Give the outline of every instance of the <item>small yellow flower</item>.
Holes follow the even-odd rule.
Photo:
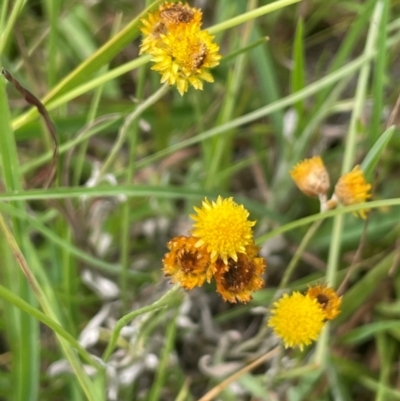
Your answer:
[[[213,37],[206,31],[200,29],[202,15],[201,11],[183,4],[164,3],[160,9],[143,20],[142,31],[145,35],[141,47],[141,53],[145,52],[152,55],[152,61],[156,64],[151,68],[162,75],[161,82],[166,82],[170,85],[175,85],[182,96],[191,84],[197,90],[203,90],[203,81],[213,82],[213,77],[208,70],[218,65],[221,58],[218,45],[213,42]]]
[[[340,313],[341,299],[333,289],[328,287],[325,285],[319,285],[309,288],[306,294],[312,299],[315,299],[318,303],[324,314],[324,320],[332,320]]]
[[[161,45],[150,52],[153,56],[152,60],[156,64],[151,68],[162,75],[161,82],[166,82],[170,85],[176,85],[179,92],[182,96],[188,89],[189,84],[199,91],[203,89],[203,81],[213,82],[213,78],[208,70],[218,65],[221,57],[218,53],[219,48],[218,45],[212,42],[213,38],[207,31],[199,30],[197,26],[193,25],[189,25],[173,32],[168,32],[162,39]]]
[[[195,221],[192,235],[198,239],[196,246],[200,248],[204,246],[211,255],[211,262],[215,262],[220,257],[225,264],[228,264],[228,257],[238,262],[238,254],[246,252],[246,246],[252,243],[253,237],[252,228],[256,222],[248,220],[249,212],[241,205],[236,204],[232,198],[223,199],[219,196],[216,202],[211,202],[206,198],[202,203],[202,208],[193,207],[198,214],[189,216]]]
[[[191,289],[196,286],[201,286],[205,280],[211,281],[212,271],[210,267],[210,255],[206,251],[204,247],[196,247],[197,239],[192,237],[179,236],[172,239],[168,244],[170,252],[166,254],[163,260],[164,269],[163,270],[166,276],[171,276],[173,284],[179,282],[181,286],[186,289]]]
[[[202,13],[199,9],[193,8],[186,4],[167,2],[159,6],[159,9],[152,13],[149,13],[145,19],[144,17],[141,21],[143,25],[141,29],[144,37],[141,47],[140,53],[151,51],[152,48],[160,45],[161,36],[176,28],[180,25],[191,24],[196,25],[200,28],[202,17]]]
[[[237,301],[245,303],[252,299],[251,293],[260,289],[264,286],[264,281],[262,277],[266,266],[266,262],[264,258],[254,257],[258,253],[258,248],[253,244],[246,247],[246,254],[242,253],[238,254],[238,258],[236,262],[230,257],[226,265],[220,258],[215,262],[213,268],[215,271],[216,288],[225,301],[236,303]]]
[[[371,188],[370,184],[366,182],[363,172],[357,164],[352,171],[342,176],[337,183],[335,187],[335,195],[339,201],[341,203],[346,206],[365,202],[365,201],[371,197],[371,195],[369,192]],[[366,210],[361,210],[357,213],[364,219],[366,218]]]
[[[268,322],[268,326],[272,327],[277,336],[282,337],[285,348],[299,346],[300,350],[303,350],[304,346],[309,344],[313,341],[317,339],[324,325],[324,314],[317,301],[308,296],[295,291],[292,295],[284,294],[281,299],[274,303],[274,308],[271,312],[271,316]]]
[[[330,187],[330,181],[328,173],[322,159],[318,155],[302,161],[295,165],[290,172],[291,177],[302,192],[309,196],[317,196],[326,194],[326,193]]]

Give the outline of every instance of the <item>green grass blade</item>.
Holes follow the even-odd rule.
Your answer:
[[[367,180],[369,182],[372,178],[373,173],[380,158],[383,152],[386,148],[390,141],[395,131],[395,127],[391,126],[378,138],[369,151],[361,164],[361,169],[362,169]]]
[[[304,88],[305,84],[305,73],[304,50],[303,38],[304,34],[303,22],[302,18],[300,18],[297,25],[295,34],[292,60],[293,58],[293,68],[291,74],[291,86],[292,94]],[[294,106],[296,110],[299,117],[303,115],[304,105],[303,101],[299,101]]]
[[[10,345],[15,355],[12,371],[14,379],[16,401],[33,401],[37,399],[39,383],[39,356],[37,344],[39,340],[38,322],[25,314],[15,310],[11,324],[15,324],[14,330],[18,337],[9,338]],[[11,191],[21,190],[22,187],[19,174],[19,163],[15,141],[13,132],[11,128],[10,117],[4,78],[1,74],[0,79],[0,151],[1,167],[4,185],[6,190]],[[10,289],[29,302],[35,302],[32,294],[24,278],[18,269],[15,271],[15,263],[11,260],[6,260],[5,267],[7,270],[6,275],[10,279],[8,283]],[[23,244],[28,240],[21,224],[15,219],[13,219],[12,226],[18,241]],[[13,203],[18,209],[23,209],[23,203],[19,202]]]
[[[395,331],[399,337],[400,335],[400,329],[398,320],[385,320],[387,321],[369,323],[357,328],[352,330],[342,337],[341,342],[348,344],[359,344],[364,342],[370,339],[379,333],[384,333],[390,331]]]
[[[11,36],[15,27],[16,22],[19,15],[22,11],[28,0],[16,0],[13,5],[12,13],[6,18],[7,22],[4,21],[5,25],[0,27],[4,29],[0,32],[0,62],[3,56],[3,53],[7,52],[10,41]],[[2,8],[4,17],[6,14],[6,8],[8,4],[8,1],[5,1]]]
[[[371,120],[369,128],[369,134],[368,143],[371,147],[379,138],[380,127],[383,115],[383,110],[385,90],[386,73],[388,58],[388,53],[386,49],[386,45],[388,33],[387,29],[389,14],[389,0],[382,0],[382,16],[380,20],[378,37],[377,40],[377,49],[378,53],[376,58],[372,88],[372,96],[373,102]]]

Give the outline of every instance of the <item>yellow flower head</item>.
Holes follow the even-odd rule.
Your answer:
[[[153,56],[152,60],[156,64],[151,68],[162,75],[161,82],[166,82],[170,85],[176,85],[179,92],[182,96],[188,89],[189,84],[199,91],[203,89],[203,81],[213,82],[213,78],[208,69],[217,66],[221,57],[218,53],[219,48],[218,45],[212,42],[213,38],[207,31],[200,30],[194,25],[189,25],[173,32],[170,32],[163,36],[161,45],[150,52]]]
[[[304,295],[295,291],[292,295],[284,294],[281,299],[274,303],[274,308],[271,312],[271,316],[268,322],[268,326],[272,327],[277,336],[282,337],[285,348],[299,346],[300,350],[306,345],[317,339],[324,325],[324,314],[320,306],[316,300],[307,295]]]
[[[197,239],[190,237],[180,236],[172,239],[168,244],[170,252],[166,254],[163,260],[164,269],[163,270],[166,276],[171,276],[173,284],[179,282],[181,286],[186,289],[191,289],[196,286],[201,286],[205,280],[210,281],[212,273],[210,266],[210,256],[206,251],[204,247],[196,247]]]
[[[330,187],[330,181],[328,173],[322,160],[318,155],[300,162],[290,171],[291,177],[302,192],[309,196],[317,196],[326,194],[326,193]]]
[[[166,2],[160,5],[159,9],[152,13],[149,13],[145,19],[144,17],[141,21],[143,25],[141,29],[144,37],[141,47],[140,53],[151,51],[151,47],[157,47],[162,36],[181,25],[190,24],[200,27],[202,18],[202,13],[199,9],[193,8],[186,4]]]
[[[196,246],[200,247],[204,246],[211,255],[211,262],[215,262],[220,257],[225,264],[228,264],[228,257],[238,262],[238,254],[246,252],[246,246],[252,243],[253,238],[252,227],[256,223],[252,221],[248,221],[249,212],[241,205],[236,204],[232,198],[223,199],[219,196],[216,202],[211,202],[206,198],[202,203],[202,208],[193,207],[198,214],[190,217],[195,221],[192,235],[198,239]]]
[[[265,285],[262,276],[265,270],[266,262],[264,258],[253,257],[258,253],[258,248],[253,244],[246,247],[246,254],[242,253],[238,254],[238,258],[235,262],[231,257],[226,264],[219,258],[214,265],[217,292],[220,293],[224,300],[232,303],[241,302],[246,303],[252,299],[251,293],[262,288]]]
[[[195,89],[203,90],[203,81],[213,82],[213,77],[208,70],[218,65],[221,58],[218,45],[213,42],[213,37],[206,31],[200,29],[202,15],[200,11],[183,4],[164,3],[156,13],[150,14],[148,18],[143,21],[142,31],[145,35],[141,47],[141,51],[152,55],[152,61],[156,64],[151,68],[162,75],[161,82],[166,82],[170,85],[176,85],[178,90],[181,95],[187,91],[190,83]]]
[[[371,197],[370,191],[371,185],[366,182],[363,172],[358,165],[352,171],[342,176],[337,183],[335,187],[335,194],[339,202],[346,206],[364,202]],[[366,210],[361,210],[357,213],[364,219],[366,218]]]
[[[324,320],[332,320],[340,313],[341,299],[333,289],[328,287],[325,285],[318,285],[313,287],[309,287],[307,294],[311,299],[315,299],[318,303],[324,314]]]

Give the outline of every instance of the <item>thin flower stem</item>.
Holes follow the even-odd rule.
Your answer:
[[[120,263],[122,268],[119,281],[121,292],[122,308],[124,314],[128,311],[128,304],[129,282],[128,278],[129,272],[131,242],[130,239],[130,228],[131,202],[127,201],[123,203],[121,213],[122,218],[121,223],[121,240]],[[131,124],[131,134],[128,139],[129,155],[128,165],[126,169],[125,180],[126,185],[130,185],[133,181],[135,174],[136,161],[137,151],[136,152],[139,130],[139,125],[137,119],[135,122]],[[138,80],[136,94],[136,99],[142,99],[144,91],[146,71],[145,67],[141,67],[138,72]]]
[[[106,363],[111,355],[117,343],[118,337],[122,329],[131,321],[135,318],[145,313],[151,312],[166,307],[171,303],[171,299],[175,295],[177,291],[180,287],[179,285],[175,285],[167,291],[161,298],[152,304],[128,313],[118,320],[112,332],[110,340],[104,353],[102,358]]]
[[[315,234],[320,226],[323,220],[319,220],[314,222],[308,230],[306,234],[303,238],[300,244],[292,258],[287,268],[286,269],[280,284],[277,290],[281,290],[286,287],[295,269],[302,254],[307,246],[309,242]]]
[[[370,62],[366,62],[361,68],[357,84],[354,107],[350,122],[348,135],[345,147],[342,168],[342,174],[346,173],[350,170],[353,163],[356,149],[357,125],[362,115],[366,94],[370,69]],[[338,267],[344,222],[344,215],[339,215],[334,218],[326,275],[326,282],[328,286],[335,287]],[[379,31],[380,22],[383,10],[383,4],[380,0],[376,5],[371,20],[370,27],[364,51],[364,56],[370,56],[376,53],[375,46]],[[316,350],[315,362],[319,365],[324,366],[326,362],[329,338],[329,324],[327,324],[324,329],[319,339]]]
[[[207,30],[212,34],[220,32],[251,20],[264,15],[296,3],[298,3],[302,0],[280,0],[267,5],[266,5],[242,14],[236,17],[230,19],[213,26]]]
[[[169,88],[168,83],[165,83],[152,95],[139,105],[136,108],[132,113],[127,116],[119,132],[118,138],[113,147],[108,157],[102,167],[100,173],[99,177],[102,177],[107,171],[117,156],[126,138],[132,123],[141,116],[142,113],[161,98],[168,92]]]
[[[356,142],[358,131],[357,126],[364,111],[364,104],[366,96],[370,71],[372,63],[368,62],[361,67],[356,89],[354,106],[349,125],[349,131],[345,146],[342,167],[342,175],[350,171],[354,163],[354,158],[356,150]],[[379,32],[380,21],[382,17],[383,7],[382,1],[378,1],[376,5],[371,21],[370,28],[366,42],[364,54],[366,56],[376,54],[375,46]]]
[[[247,373],[257,367],[261,364],[270,359],[279,351],[280,346],[276,347],[267,353],[263,355],[251,363],[230,376],[212,389],[199,399],[198,401],[211,401],[219,394],[230,384],[234,382],[246,373]]]

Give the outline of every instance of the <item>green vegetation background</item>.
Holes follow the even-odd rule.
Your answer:
[[[0,400],[30,401],[37,400],[196,400],[228,376],[275,346],[277,341],[265,327],[263,316],[282,288],[303,290],[311,283],[326,282],[338,289],[345,279],[342,313],[307,351],[288,350],[238,378],[235,385],[222,390],[220,400],[399,400],[400,282],[398,271],[400,187],[398,181],[400,142],[397,129],[387,125],[399,94],[400,1],[360,0],[199,1],[190,3],[204,9],[204,26],[216,35],[224,59],[212,72],[216,81],[181,97],[173,87],[164,96],[152,97],[160,87],[159,76],[150,70],[149,57],[138,57],[140,16],[159,4],[142,1],[3,0],[0,5],[0,64],[44,102],[56,126],[60,152],[55,180],[48,190],[36,185],[52,156],[52,142],[39,115],[4,78],[0,79],[1,232],[0,239]],[[190,229],[189,212],[206,196],[214,200],[218,195],[231,196],[250,211],[252,220],[257,220],[256,237],[268,262],[267,283],[249,305],[228,305],[207,285],[184,295],[180,290],[164,294],[169,287],[160,270],[167,240]],[[320,153],[329,169],[332,182],[361,162],[375,191],[368,221],[357,219],[350,213],[361,206],[347,207],[319,215],[318,202],[299,193],[287,173],[298,160]],[[81,335],[82,331],[96,315],[102,321]],[[78,340],[92,341],[86,349]]]

